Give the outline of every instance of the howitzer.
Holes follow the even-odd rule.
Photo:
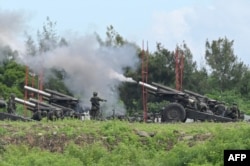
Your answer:
[[[43,114],[47,116],[47,120],[52,120],[52,121],[60,118],[63,119],[65,115],[64,112],[64,110],[62,108],[55,106],[54,105],[43,102],[40,101],[32,98],[30,98],[29,101],[35,103],[43,112],[46,111],[46,112],[47,113]],[[43,108],[40,108],[41,107]]]
[[[193,96],[199,100],[206,103],[212,103],[216,105],[217,104],[224,104],[226,103],[213,99],[209,98],[205,96],[189,90],[184,90],[184,92],[191,96]]]
[[[64,107],[64,106],[53,103],[50,104],[52,105],[61,109],[62,109],[63,113],[64,116],[67,117],[76,118],[80,119],[80,118],[83,113],[76,112],[76,111],[70,108]]]
[[[25,117],[15,114],[12,114],[4,112],[0,112],[0,120],[6,120],[21,121],[32,121],[32,119]]]
[[[39,111],[44,111],[48,112],[53,109],[54,109],[56,108],[52,106],[47,104],[31,98],[30,101],[28,101],[15,97],[15,102],[21,104],[25,105],[27,109],[33,112],[33,113]]]
[[[36,111],[35,107],[36,109],[36,104],[30,102],[19,98],[15,97],[15,102],[21,104],[26,105],[24,106],[28,106],[26,108],[31,111],[34,112]]]
[[[68,95],[66,95],[56,91],[48,89],[45,89],[44,91],[33,88],[28,86],[24,86],[25,89],[38,94],[44,97],[42,98],[45,100],[51,105],[55,104],[58,105],[68,108],[70,108],[76,111],[78,110],[76,109],[82,108],[79,105],[79,101],[78,99]]]
[[[147,88],[149,93],[150,93],[157,96],[163,96],[167,97],[168,96],[179,95],[183,95],[185,94],[181,92],[173,89],[169,87],[159,84],[153,82],[151,86],[150,84],[139,81],[138,84]]]
[[[211,99],[205,96],[189,90],[184,90],[185,93],[196,98],[198,100],[207,104],[211,103],[216,104],[222,104],[224,103],[213,99]]]
[[[184,93],[180,91],[176,90],[172,88],[158,83],[152,82],[152,86],[153,85],[159,88],[160,89],[165,89],[163,90],[174,92],[179,94],[184,95]]]
[[[56,91],[48,89],[45,89],[45,92],[49,93],[55,96],[61,97],[66,99],[74,101],[78,101],[78,99],[68,95],[66,95]]]
[[[234,118],[237,117],[238,120],[244,120],[244,113],[242,112],[237,108],[236,108],[238,111],[236,116],[234,117],[233,116],[231,111],[230,110],[236,105],[229,107],[227,107],[225,103],[225,102],[220,101],[209,98],[208,98],[205,96],[194,92],[189,90],[184,90],[184,92],[197,98],[200,102],[201,107],[201,111],[204,111],[205,107],[210,111],[212,111],[215,115],[219,115],[221,116]]]
[[[30,102],[19,98],[15,97],[15,102],[17,102],[17,103],[26,105],[30,107],[36,107],[36,104]]]
[[[199,102],[201,112],[202,111],[204,111],[209,110],[218,115],[224,114],[223,113],[226,109],[225,103],[217,100],[211,99],[205,96],[194,92],[189,90],[184,90],[184,92],[191,96],[195,97]],[[217,109],[218,107],[219,109],[219,110]],[[219,104],[219,108],[218,106]]]
[[[74,101],[78,101],[78,99],[71,96],[66,95],[56,91],[48,89],[45,89],[45,91],[36,89],[28,86],[24,86],[24,89],[28,90],[32,92],[36,93],[45,97],[50,98],[56,97],[58,99],[62,99]]]
[[[204,98],[202,99],[206,98],[206,97],[202,95],[189,90],[186,90],[185,88],[184,92],[195,97],[200,98]]]
[[[178,121],[185,122],[187,118],[196,120],[207,121],[212,121],[227,122],[234,121],[236,120],[231,118],[215,115],[210,112],[201,112],[198,107],[199,101],[195,98],[199,95],[195,94],[191,95],[191,94],[188,90],[188,93],[182,92],[161,84],[156,83],[152,83],[153,85],[148,84],[140,81],[138,84],[147,88],[149,93],[161,98],[170,102],[170,103],[161,110],[161,122],[174,122]]]
[[[56,107],[50,104],[48,104],[44,102],[42,102],[38,100],[31,98],[28,100],[32,103],[35,103],[37,107],[41,107],[45,108],[43,107],[47,108],[46,107],[51,109],[55,109],[53,110],[58,109],[58,110],[61,108],[57,107]]]
[[[167,100],[171,102],[179,101],[180,102],[190,102],[188,96],[184,93],[180,91],[176,90],[164,85],[156,83],[153,82],[152,85],[139,81],[138,84],[147,88],[149,93],[155,95],[153,96],[159,97],[163,99]]]
[[[184,92],[190,96],[192,96],[197,99],[198,103],[197,106],[199,111],[200,110],[202,112],[206,112],[212,110],[209,108],[208,101],[208,100],[212,101],[212,100],[207,98],[207,97],[202,95],[189,90],[183,90]]]
[[[54,116],[56,119],[60,118],[62,119],[64,117],[63,112],[64,111],[60,108],[44,102],[31,98],[30,97],[29,101],[23,100],[24,99],[15,98],[15,102],[26,105],[28,107],[25,107],[29,110],[33,112],[31,119],[40,121],[42,118],[47,116],[47,119],[52,120]]]
[[[24,88],[25,89],[35,93],[37,93],[44,96],[49,97],[53,96],[51,94],[44,91],[33,88],[25,85]]]

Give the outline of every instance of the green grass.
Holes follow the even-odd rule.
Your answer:
[[[129,165],[134,166],[164,166],[168,165],[172,166],[197,165],[223,165],[223,150],[228,149],[250,149],[250,128],[249,123],[245,122],[229,123],[208,123],[210,122],[199,123],[152,124],[138,123],[131,123],[123,121],[90,121],[68,120],[49,122],[45,121],[39,122],[22,122],[0,121],[0,166],[12,166],[16,165],[25,166],[30,165],[34,166],[59,165],[61,166],[66,165],[77,166],[81,165],[88,166],[113,166],[125,166]]]

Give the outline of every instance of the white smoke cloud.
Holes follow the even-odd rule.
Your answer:
[[[109,101],[105,104],[106,110],[112,112],[112,108],[124,113],[124,109],[121,105],[117,105],[119,102],[119,97],[117,88],[122,81],[133,82],[133,78],[126,78],[123,74],[123,68],[128,66],[133,67],[138,63],[138,59],[135,48],[129,45],[117,48],[100,46],[94,35],[88,35],[81,37],[71,37],[68,42],[71,43],[66,47],[61,47],[54,50],[34,57],[25,55],[25,43],[23,39],[24,32],[28,30],[27,21],[27,17],[25,16],[23,11],[9,11],[0,9],[0,62],[6,57],[6,53],[12,51],[12,52],[16,50],[20,55],[21,61],[18,61],[28,66],[36,74],[48,71],[47,69],[55,68],[60,70],[64,70],[66,74],[65,79],[65,84],[74,95],[82,100],[84,105],[90,105],[90,98],[94,91],[98,92],[99,96]],[[51,73],[44,73],[45,78]]]
[[[123,68],[127,66],[134,67],[138,62],[138,58],[136,52],[136,50],[133,46],[127,45],[118,48],[100,46],[96,40],[95,35],[90,35],[88,36],[80,37],[69,42],[69,46],[61,47],[54,50],[50,52],[36,56],[24,56],[23,59],[26,64],[35,72],[39,73],[43,70],[53,68],[63,70],[67,73],[65,78],[65,82],[67,86],[75,95],[80,97],[84,101],[84,105],[90,105],[90,98],[95,90],[99,95],[99,97],[109,100],[105,104],[107,111],[112,112],[112,109],[116,109],[117,112],[120,111],[124,112],[125,111],[122,107],[117,105],[119,102],[117,87],[122,81],[134,82],[131,78],[127,78],[123,76]]]
[[[24,46],[22,41],[21,40],[21,36],[24,31],[26,27],[26,18],[23,12],[15,11],[11,11],[5,10],[5,11],[0,9],[0,47],[3,48],[4,48],[7,46],[11,48],[13,50],[23,50]],[[1,61],[4,56],[1,55],[0,58]],[[1,48],[0,50],[0,55],[2,51],[2,49]]]

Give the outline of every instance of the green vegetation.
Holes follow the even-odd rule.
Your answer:
[[[163,166],[168,165],[173,166],[190,165],[223,165],[223,150],[228,149],[250,149],[250,128],[248,122],[230,123],[211,123],[207,122],[201,123],[187,123],[161,124],[129,123],[125,121],[89,121],[67,120],[52,122],[20,122],[0,121],[0,154],[1,166],[10,166],[15,165],[24,166],[33,165],[31,166],[48,165],[54,166],[73,165],[71,166],[86,165],[106,166],[115,165],[128,165],[141,166],[150,165]]]

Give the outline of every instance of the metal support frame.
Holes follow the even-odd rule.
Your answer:
[[[175,72],[176,86],[176,90],[181,91],[182,89],[183,78],[184,64],[184,58],[183,51],[178,48],[180,47],[177,47],[175,53]]]
[[[145,52],[144,47],[144,40],[142,43],[142,50],[141,57],[142,67],[141,65],[142,71],[142,81],[146,83],[148,82],[148,42],[147,45],[147,49]],[[147,88],[144,86],[142,86],[142,96],[143,102],[142,100],[143,104],[143,117],[145,123],[147,120],[147,115],[148,109],[147,105],[148,95]]]

